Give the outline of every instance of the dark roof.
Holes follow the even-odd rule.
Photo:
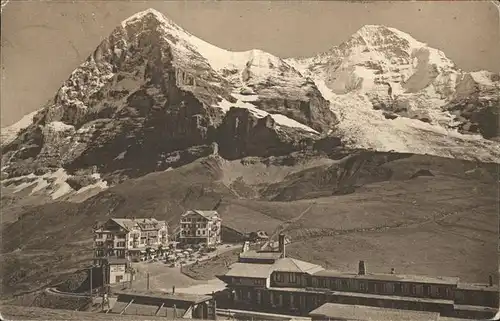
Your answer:
[[[490,285],[484,284],[480,284],[462,283],[460,282],[458,285],[458,289],[468,290],[477,291],[496,292],[500,291],[498,285],[488,286]]]
[[[406,282],[424,283],[435,284],[445,284],[454,285],[458,284],[459,278],[453,277],[434,277],[414,275],[388,274],[372,274],[360,275],[352,273],[347,273],[341,272],[334,270],[323,270],[313,274],[314,276],[325,277],[334,277],[341,278],[358,279],[369,280],[378,281],[376,280],[383,281]]]
[[[455,310],[475,311],[485,311],[492,312],[494,313],[498,311],[498,308],[489,307],[481,306],[463,305],[459,305],[455,304],[454,307]]]
[[[184,216],[190,214],[195,213],[203,217],[208,219],[212,219],[215,215],[216,216],[218,217],[219,215],[217,211],[211,211],[213,210],[208,211],[198,210],[189,210],[182,215]]]
[[[123,258],[109,257],[105,257],[107,258],[102,259],[106,261],[106,263],[113,265],[114,264],[125,264],[130,262],[127,259]]]
[[[162,299],[167,300],[188,302],[193,304],[204,302],[213,298],[207,295],[201,295],[182,293],[160,292],[151,292],[130,290],[128,291],[119,291],[115,292],[118,296],[122,295],[127,296],[132,296],[150,298]]]
[[[137,219],[119,218],[111,218],[110,221],[112,221],[128,231],[132,230],[133,228],[137,227],[142,230],[150,230],[159,229],[162,225],[166,225],[166,221],[159,221],[154,218],[141,218]]]
[[[387,320],[410,321],[420,321],[418,320],[427,321],[438,320],[440,315],[436,312],[417,311],[389,309],[376,307],[353,305],[326,303],[309,313],[310,316],[316,316],[328,318],[336,318],[348,320]]]

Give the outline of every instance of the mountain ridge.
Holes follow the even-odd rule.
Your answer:
[[[115,217],[152,217],[168,221],[174,230],[181,214],[188,208],[209,209],[217,205],[226,228],[244,232],[263,230],[269,233],[284,225],[293,242],[289,246],[290,256],[347,271],[355,269],[360,257],[368,257],[373,270],[386,271],[389,264],[403,273],[458,276],[476,283],[498,270],[495,262],[497,224],[491,224],[497,217],[498,143],[470,131],[495,127],[484,119],[494,114],[495,88],[488,83],[490,73],[468,74],[454,87],[441,80],[459,72],[447,63],[441,73],[424,57],[417,55],[415,67],[408,63],[407,75],[418,75],[407,87],[428,86],[415,92],[399,92],[392,78],[375,83],[375,77],[402,75],[393,69],[413,59],[409,49],[397,55],[393,63],[380,53],[387,49],[382,38],[367,52],[368,62],[350,57],[327,57],[316,66],[279,58],[259,50],[233,54],[198,41],[155,11],[145,11],[121,23],[69,77],[49,102],[11,130],[15,137],[9,142],[2,133],[2,234],[5,240],[0,254],[6,263],[1,280],[5,296],[59,284],[77,269],[87,266],[92,256],[92,227],[95,221]],[[459,122],[475,128],[450,128],[448,107],[461,118]],[[365,49],[357,45],[351,49],[362,54]]]
[[[414,39],[408,34],[387,26],[367,25],[358,30],[350,39],[322,54],[307,59],[281,58],[257,49],[239,52],[232,52],[212,45],[194,36],[154,9],[149,9],[125,19],[67,79],[50,102],[18,123],[2,130],[3,177],[16,180],[37,171],[43,175],[56,172],[85,177],[83,181],[102,186],[112,185],[125,179],[186,164],[195,159],[215,153],[230,159],[251,156],[267,157],[320,146],[327,152],[340,148],[427,154],[487,162],[500,162],[500,144],[495,141],[497,125],[493,116],[498,113],[496,91],[500,83],[488,72],[462,73],[442,52]]]

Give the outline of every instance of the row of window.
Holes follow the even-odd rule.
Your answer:
[[[207,220],[208,219],[201,218],[197,217],[199,218],[193,218],[195,217],[189,218],[189,217],[187,218],[183,218],[181,219],[181,223],[192,222],[206,222]]]
[[[254,279],[247,278],[243,278],[233,277],[233,283],[241,285],[241,284],[250,285],[263,286],[266,284],[265,279],[260,279],[252,278]]]
[[[207,224],[181,224],[181,227],[185,229],[202,228],[206,229],[207,228]]]
[[[141,238],[140,241],[131,241],[129,242],[129,246],[135,248],[140,246],[148,245],[150,246],[165,242],[168,240],[165,238],[161,238],[159,241],[155,239],[146,240],[145,238]],[[122,241],[118,242],[116,242],[116,247],[126,247],[126,242]],[[96,247],[100,247],[104,246],[104,242],[102,241],[96,241],[95,244]],[[111,242],[111,247],[113,247],[112,244]]]
[[[425,284],[413,284],[393,282],[381,282],[364,280],[350,279],[319,278],[313,277],[307,279],[307,287],[322,288],[333,290],[382,294],[422,296],[440,298],[452,298],[452,292],[451,287]],[[272,280],[278,285],[285,283],[292,284],[300,283],[300,276],[295,273],[272,273]]]
[[[297,274],[295,273],[273,273],[273,278],[275,282],[280,283],[285,283],[283,282],[292,283],[297,283],[298,279]]]
[[[95,255],[96,257],[115,256],[124,258],[125,256],[125,250],[106,250],[108,251],[102,250],[97,250],[95,251]]]
[[[192,235],[201,236],[205,236],[207,235],[207,231],[205,230],[196,230],[196,233],[194,233],[190,230],[182,230],[181,233],[181,235],[186,235],[190,236]]]
[[[313,287],[328,288],[332,290],[336,290],[373,293],[382,294],[396,294],[431,297],[446,298],[451,298],[451,294],[452,292],[450,287],[424,284],[414,284],[370,281],[361,280],[345,279],[311,278],[308,285]]]
[[[107,240],[120,239],[125,239],[127,235],[123,234],[101,233],[98,233],[94,234],[94,240],[101,239]],[[156,232],[142,233],[142,235],[137,233],[130,234],[131,239],[146,238],[157,238],[159,235],[164,238],[168,236],[166,231],[161,231],[160,235]]]

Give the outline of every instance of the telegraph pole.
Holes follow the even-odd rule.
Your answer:
[[[147,276],[147,289],[149,292],[150,288],[150,274],[148,271]]]
[[[92,280],[93,274],[93,267],[91,266],[89,270],[90,270],[89,274],[90,290],[90,296],[92,302],[93,294],[93,290],[92,292],[93,288]]]
[[[101,304],[102,311],[104,311],[104,307],[106,299],[107,299],[106,292],[106,272],[105,274],[106,265],[103,261],[101,264],[102,274],[102,306]]]

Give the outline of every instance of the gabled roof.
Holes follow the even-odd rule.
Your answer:
[[[181,216],[185,216],[190,214],[195,213],[205,218],[210,219],[211,219],[216,216],[218,217],[219,215],[217,211],[211,211],[213,210],[208,211],[200,210],[188,210]]]
[[[389,320],[412,321],[430,321],[439,319],[439,313],[435,312],[420,311],[402,310],[365,306],[330,303],[326,303],[309,313],[310,316],[318,316],[325,319],[332,318],[336,318],[344,320]]]
[[[369,274],[361,275],[353,273],[347,273],[334,270],[323,270],[315,273],[314,272],[314,276],[325,277],[329,277],[346,278],[353,279],[374,280],[402,282],[411,282],[433,284],[443,284],[456,285],[460,279],[456,277],[447,277],[443,276],[435,277],[419,275],[388,274],[376,273],[378,274]]]
[[[318,265],[299,260],[291,258],[283,258],[279,259],[274,263],[273,268],[274,271],[283,272],[304,273],[311,274],[324,270],[324,268]]]
[[[239,256],[242,259],[264,260],[277,260],[283,255],[279,252],[261,251],[252,250],[248,250],[248,251],[240,253]]]
[[[207,301],[213,298],[208,295],[203,295],[183,293],[160,292],[156,291],[148,291],[126,290],[123,291],[117,291],[114,293],[118,295],[118,300],[122,301],[123,297],[128,296],[142,297],[149,298],[153,298],[165,300],[178,301],[194,303],[198,303]]]
[[[161,224],[166,224],[166,221],[159,221],[154,218],[142,218],[138,219],[118,218],[112,218],[107,221],[111,221],[117,224],[126,230],[129,231],[135,228],[138,228],[142,230],[148,230],[161,228],[160,227]]]
[[[109,220],[117,224],[128,231],[129,231],[135,227],[135,223],[132,219],[116,218],[112,218]]]
[[[238,277],[259,278],[267,278],[270,276],[272,269],[272,265],[268,264],[243,263],[237,262],[233,264],[228,272],[224,276]]]

